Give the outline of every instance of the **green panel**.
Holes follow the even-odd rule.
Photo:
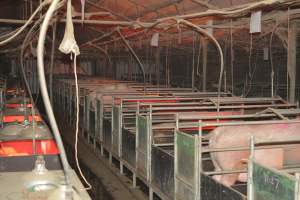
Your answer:
[[[113,106],[113,118],[114,122],[112,123],[114,123],[114,127],[113,127],[115,130],[116,132],[119,128],[119,117],[120,113],[119,112],[119,108],[117,106]]]
[[[88,96],[85,96],[84,99],[84,126],[86,131],[88,128],[88,122],[87,124],[88,118],[88,109],[89,111],[88,107],[89,105],[88,101],[89,103]]]
[[[120,116],[119,107],[115,106],[113,106],[113,131],[112,129],[113,137],[113,141],[112,139],[113,143],[112,146],[114,153],[119,154],[119,148],[118,150],[119,140],[119,135],[120,123],[119,125],[120,121]]]
[[[295,190],[295,181],[291,178],[287,176],[274,171],[275,170],[268,169],[256,163],[254,163],[253,170],[253,175],[254,195],[254,199],[257,200],[294,200]]]
[[[98,134],[100,130],[100,101],[98,100],[96,100],[96,109],[95,113],[96,117],[96,134]]]
[[[148,125],[147,118],[142,116],[138,116],[138,128],[139,140],[139,144],[140,148],[143,148],[143,146],[146,150],[147,142],[147,137],[148,133],[147,135]]]
[[[183,132],[177,131],[177,146],[179,151],[179,149],[184,153],[188,155],[186,156],[193,157],[194,157],[195,153],[194,149],[195,145],[195,141],[193,137],[189,136]]]
[[[189,135],[179,131],[176,131],[177,137],[177,141],[176,139],[177,145],[177,164],[178,176],[188,184],[189,186],[194,187],[195,179],[195,172],[196,156],[195,158],[196,143],[195,138]]]
[[[138,150],[137,165],[137,172],[145,178],[147,178],[148,170],[148,157],[147,159],[148,153],[148,135],[149,137],[148,128],[148,120],[146,117],[140,116],[138,114],[138,145],[137,152]]]

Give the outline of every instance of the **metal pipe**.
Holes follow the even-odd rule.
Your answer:
[[[245,151],[252,150],[247,146],[243,146],[245,147],[237,147],[219,148],[212,148],[210,149],[206,148],[201,150],[201,153],[209,153],[226,152],[241,151]],[[298,147],[298,149],[300,145],[300,141],[298,137],[298,141],[291,141],[294,142],[299,142],[299,144],[297,145],[273,145],[263,146],[255,148],[255,150],[272,149],[288,147],[294,148],[292,147]],[[285,142],[287,141],[283,141],[281,142]],[[271,140],[270,142],[272,142]]]
[[[185,25],[193,28],[198,32],[208,37],[215,45],[218,50],[220,58],[220,71],[219,75],[218,92],[218,99],[217,112],[219,112],[219,105],[221,89],[223,73],[224,69],[224,58],[222,49],[219,43],[216,39],[215,37],[214,37],[209,33],[205,30],[188,21],[184,20],[178,20],[178,23],[182,23],[185,24]]]
[[[51,56],[50,62],[49,79],[49,85],[50,97],[50,101],[52,105],[53,103],[53,72],[54,58],[55,54],[54,56],[55,47],[56,33],[57,24],[55,21],[52,27],[52,39]]]
[[[143,76],[144,84],[146,80],[144,67],[142,63],[132,48],[128,42],[124,37],[120,31],[119,28],[117,31],[120,36],[122,40],[128,48],[138,63],[142,72]]]
[[[26,28],[32,21],[34,18],[42,8],[46,5],[50,3],[50,1],[49,0],[45,0],[44,2],[39,5],[39,6],[35,11],[25,23],[25,24],[16,31],[13,35],[9,37],[4,40],[0,41],[0,46],[4,45],[8,43],[14,39],[23,32]]]
[[[249,125],[259,125],[276,124],[289,124],[300,123],[300,121],[297,120],[293,121],[289,120],[291,121],[282,120],[280,121],[276,120],[272,121],[268,121],[264,120],[265,121],[250,121],[244,122],[246,121],[230,122],[224,122],[220,123],[210,122],[212,123],[206,122],[202,122],[201,127],[221,126],[232,126]],[[189,126],[185,127],[186,126],[180,126],[180,128],[189,128],[194,124],[194,128],[195,127],[199,126],[199,123],[190,123],[189,122]]]
[[[172,20],[173,18],[182,19],[190,19],[204,17],[215,16],[219,16],[228,17],[233,16],[237,17],[237,15],[242,16],[249,14],[250,11],[256,9],[264,7],[267,7],[278,4],[277,5],[281,4],[281,5],[285,4],[288,6],[298,3],[297,1],[293,0],[287,0],[283,4],[281,0],[271,0],[273,1],[267,0],[263,0],[263,1],[247,4],[249,5],[243,5],[244,7],[232,9],[231,7],[226,9],[220,10],[208,10],[204,12],[200,12],[196,13],[170,17],[162,18],[158,19],[157,22],[158,23],[162,21]]]
[[[97,49],[103,53],[106,57],[109,63],[110,67],[112,67],[112,62],[109,55],[103,48],[93,44],[89,42],[89,43],[86,44],[88,45],[95,48],[96,49]]]

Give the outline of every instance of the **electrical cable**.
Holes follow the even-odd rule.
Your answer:
[[[201,75],[199,71],[200,61],[201,50],[202,46],[201,44],[201,40],[199,37],[198,42],[199,42],[198,49],[197,64],[197,68],[196,66],[197,70],[197,76],[200,77],[200,75]]]
[[[256,53],[255,57],[256,56],[254,68],[252,72],[252,73],[249,74],[249,84],[247,92],[245,90],[245,95],[243,96],[247,97],[249,94],[252,88],[252,81],[254,77],[255,71],[256,73],[257,66],[258,56],[258,52],[256,52]]]
[[[270,50],[270,59],[271,75],[271,86],[272,84],[271,91],[271,97],[274,97],[274,77],[275,73],[274,71],[273,56],[272,45],[274,34],[279,24],[279,23],[275,25],[270,36],[269,48]]]
[[[88,187],[83,189],[88,190],[92,189],[92,187],[86,178],[83,173],[81,169],[78,157],[78,148],[79,130],[79,102],[79,89],[78,84],[77,69],[76,60],[77,56],[75,53],[74,58],[74,75],[75,79],[76,95],[76,122],[75,139],[75,159],[77,168],[81,176],[84,181],[88,186]]]

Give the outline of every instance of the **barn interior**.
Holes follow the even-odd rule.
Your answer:
[[[297,69],[300,59],[299,39],[300,21],[300,1],[296,0],[0,0],[0,7],[0,178],[0,199],[97,199],[204,200],[280,200],[298,199],[300,195],[300,111],[299,107],[300,91],[300,74]]]

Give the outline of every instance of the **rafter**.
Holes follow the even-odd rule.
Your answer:
[[[200,5],[205,7],[209,9],[220,9],[218,7],[213,5],[208,2],[210,1],[196,0],[190,0],[193,2]]]
[[[96,8],[103,10],[104,10],[111,13],[113,15],[120,18],[125,20],[129,20],[129,18],[123,15],[117,13],[112,10],[107,8],[94,3],[89,0],[86,0],[86,3],[91,5],[95,7]]]
[[[148,14],[152,12],[156,12],[157,14],[158,10],[159,10],[175,4],[177,4],[183,1],[184,0],[170,0],[163,2],[159,4],[152,6],[148,6],[143,10],[145,11],[140,12],[141,17],[142,16]],[[129,17],[131,18],[136,18],[139,16],[134,15],[132,16]]]

